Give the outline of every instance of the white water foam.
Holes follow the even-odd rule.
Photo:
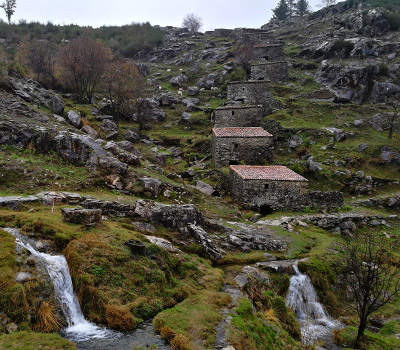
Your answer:
[[[68,327],[63,330],[64,337],[77,341],[95,339],[110,338],[118,336],[119,334],[103,327],[99,327],[85,319],[83,315],[77,298],[73,290],[73,286],[66,259],[63,255],[52,255],[43,253],[36,250],[27,242],[23,242],[23,238],[17,229],[8,228],[4,229],[16,238],[16,244],[26,249],[37,259],[43,263],[52,281],[56,295],[66,319]]]
[[[308,276],[301,273],[296,265],[293,266],[296,274],[291,277],[289,289],[286,301],[287,306],[293,310],[300,324],[303,342],[306,344],[313,344],[319,340],[327,340],[332,338],[332,333],[334,329],[339,329],[344,327],[339,321],[335,320],[329,316],[322,305],[317,300],[317,296],[315,291]]]

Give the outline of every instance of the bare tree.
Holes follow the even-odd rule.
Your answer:
[[[202,19],[196,15],[192,13],[191,14],[187,14],[184,18],[182,24],[183,27],[188,29],[190,33],[194,34],[200,30],[203,24],[202,21]]]
[[[0,5],[1,8],[3,8],[6,14],[9,23],[10,25],[11,19],[15,11],[16,5],[16,0],[5,0],[2,5]]]
[[[130,61],[115,61],[107,66],[103,79],[102,84],[108,96],[115,116],[120,116],[124,115],[127,116],[133,112],[135,102],[141,95],[145,87],[145,80],[135,64]]]
[[[391,241],[383,235],[373,231],[358,232],[353,238],[349,238],[341,247],[340,251],[344,264],[344,273],[346,284],[354,302],[353,306],[359,317],[359,321],[358,332],[356,340],[356,346],[359,346],[367,326],[370,315],[389,302],[400,292],[400,272],[399,265],[395,263],[395,258],[392,252],[396,249]]]
[[[254,58],[254,49],[252,45],[243,45],[238,47],[235,51],[235,57],[237,62],[239,63],[246,73],[246,75],[249,75],[251,70],[251,62]]]
[[[90,103],[94,93],[100,81],[108,63],[112,60],[112,55],[111,50],[103,45],[101,41],[92,39],[86,36],[83,36],[72,41],[60,49],[57,58],[59,69],[59,75],[61,80],[65,85],[73,90],[77,95],[79,100],[85,100]]]
[[[55,48],[49,41],[45,40],[34,40],[24,39],[20,44],[16,57],[17,61],[23,66],[28,68],[34,73],[36,80],[40,81],[44,80],[49,82],[49,80],[54,81],[54,64]]]

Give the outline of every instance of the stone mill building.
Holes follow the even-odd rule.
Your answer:
[[[228,128],[213,128],[212,149],[212,153],[214,165],[216,167],[222,167],[243,162],[247,164],[258,164],[272,161],[272,154],[270,150],[272,142],[272,135],[260,127]]]
[[[233,105],[228,106],[220,107],[216,109],[212,118],[214,123],[214,127],[251,127],[260,126],[263,115],[263,106],[247,105],[241,105],[237,106]]]
[[[288,66],[286,61],[267,61],[251,65],[251,80],[261,80],[269,81],[275,83],[284,82],[288,80]]]
[[[231,194],[245,207],[259,210],[263,214],[267,214],[272,211],[290,208],[298,201],[308,193],[308,180],[288,168],[284,166],[256,166],[230,165],[230,172]]]

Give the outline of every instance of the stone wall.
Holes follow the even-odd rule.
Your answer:
[[[230,29],[219,28],[214,30],[214,36],[219,37],[231,37],[233,35],[233,31],[234,30]]]
[[[248,45],[261,44],[266,43],[272,40],[272,37],[270,32],[256,32],[254,33],[243,33],[241,39],[243,43],[243,44]]]
[[[266,30],[251,28],[235,28],[233,31],[233,33],[234,37],[238,40],[242,40],[244,36],[248,34],[251,35],[265,34],[268,33]],[[269,34],[270,36],[270,33]]]
[[[280,211],[284,210],[299,211],[309,208],[314,207],[318,209],[335,209],[343,206],[343,196],[341,192],[334,191],[330,192],[323,192],[319,191],[311,192],[308,191],[308,182],[278,181],[254,180],[245,180],[230,169],[230,187],[232,196],[245,208],[256,210],[261,212]]]
[[[217,137],[213,133],[212,146],[212,153],[214,165],[216,167],[220,167],[227,166],[231,164],[239,164],[243,161],[245,164],[252,165],[261,164],[263,161],[272,162],[272,153],[270,149],[272,142],[272,137]]]
[[[273,83],[279,82],[283,82],[288,80],[288,66],[286,61],[276,61],[274,62],[268,62],[257,64],[251,66],[251,80],[263,80],[270,81]]]
[[[265,45],[255,45],[253,51],[254,55],[254,59],[262,59],[270,61],[276,61],[283,60],[285,56],[284,53],[284,45],[282,44],[267,44]]]
[[[242,82],[232,82],[228,84],[227,91],[227,100],[228,104],[235,104],[240,103],[250,105],[262,105],[264,115],[271,114],[273,111],[281,108],[280,102],[273,97],[270,91],[269,83],[265,81],[244,81]]]
[[[263,106],[227,106],[225,107],[221,107],[216,109],[212,117],[215,127],[256,127],[260,126],[262,120],[263,112]]]

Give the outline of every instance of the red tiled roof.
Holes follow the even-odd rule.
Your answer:
[[[260,127],[226,127],[224,128],[213,128],[213,133],[214,133],[216,137],[272,137],[272,135],[262,128]]]
[[[284,166],[257,166],[235,165],[231,165],[230,168],[242,178],[248,180],[262,180],[283,181],[308,182],[308,180],[288,168]]]

